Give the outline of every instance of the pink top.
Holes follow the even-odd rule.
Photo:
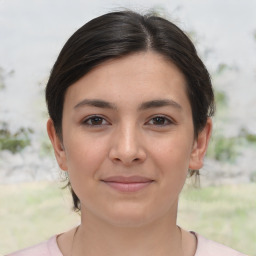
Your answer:
[[[197,248],[196,252],[194,256],[247,256],[232,249],[220,244],[213,241],[207,239],[201,236],[196,233],[192,232],[192,233],[196,235],[197,239]],[[53,237],[49,239],[49,240],[39,244],[20,251],[7,255],[8,256],[63,256],[57,244],[57,239],[56,241],[57,236],[53,236]]]

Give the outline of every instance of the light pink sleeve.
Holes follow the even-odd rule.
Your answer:
[[[63,256],[57,244],[56,236],[53,236],[53,237],[46,241],[34,246],[18,251],[7,255],[8,256]]]
[[[216,242],[209,240],[193,232],[196,235],[198,243],[197,246],[197,250],[195,256],[246,256],[246,255],[232,249]]]

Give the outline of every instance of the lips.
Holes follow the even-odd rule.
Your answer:
[[[122,176],[111,176],[113,177],[108,177],[102,180],[105,184],[116,190],[123,192],[135,192],[143,189],[152,184],[154,180],[150,179],[146,177],[138,176],[132,176],[128,177]]]

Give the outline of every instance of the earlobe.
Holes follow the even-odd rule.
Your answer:
[[[204,157],[206,153],[209,141],[211,136],[212,128],[212,121],[210,117],[209,119],[208,117],[207,122],[204,128],[198,135],[198,136],[195,141],[193,147],[191,154],[189,166],[190,169],[195,170],[199,170],[201,167],[202,169]]]
[[[67,171],[66,159],[66,155],[64,147],[61,140],[60,139],[56,132],[52,119],[49,119],[47,122],[47,130],[49,138],[50,139],[54,150],[55,156],[59,166],[63,171]]]

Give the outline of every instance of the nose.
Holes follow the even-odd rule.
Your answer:
[[[112,138],[110,151],[109,152],[109,157],[113,162],[117,163],[121,163],[126,166],[129,166],[135,164],[142,163],[145,161],[146,157],[146,152],[144,148],[142,137],[138,130],[135,126],[129,125],[123,125],[125,126],[119,128],[119,129],[115,130]]]

